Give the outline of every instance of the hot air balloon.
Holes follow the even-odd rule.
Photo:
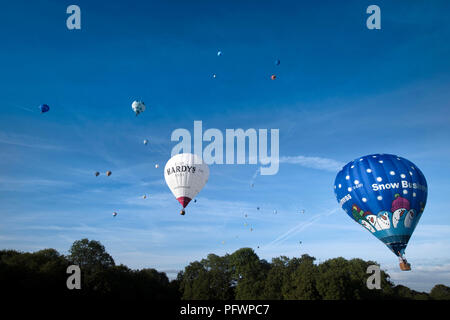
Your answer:
[[[115,213],[114,211],[112,215],[114,216],[112,217],[114,217],[118,216],[117,215],[116,211]]]
[[[385,244],[399,258],[401,271],[410,270],[410,265],[404,257],[406,247],[415,228],[422,215],[427,199],[427,182],[422,172],[410,161],[398,156],[387,154],[374,154],[359,158],[347,164],[337,175],[334,187],[337,200],[347,214]]]
[[[111,171],[107,171],[106,174],[108,176],[109,176],[113,173]]]
[[[280,65],[280,60],[278,59],[276,60],[275,61],[275,65],[278,65],[276,66]]]
[[[184,209],[189,203],[200,191],[205,185],[209,177],[209,169],[208,165],[204,163],[200,157],[194,154],[188,153],[182,153],[174,156],[166,163],[164,171],[165,181],[177,200],[178,200],[183,207],[182,213]]]
[[[148,144],[148,140],[146,138],[143,142],[144,145],[147,145]]]
[[[101,174],[99,172],[95,172],[95,176],[99,176]]]
[[[275,80],[276,79],[276,75],[272,74],[274,75],[271,75],[271,80]]]
[[[137,100],[132,103],[132,108],[136,115],[136,116],[145,111],[146,107],[143,101],[142,101]]]
[[[40,109],[41,113],[43,113],[48,112],[50,108],[49,107],[47,104],[43,104],[38,107]]]
[[[155,168],[159,168],[159,164],[157,164],[156,163]]]
[[[222,54],[221,50],[220,52],[219,50],[217,53],[217,56],[221,56]]]

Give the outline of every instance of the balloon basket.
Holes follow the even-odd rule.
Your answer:
[[[400,262],[400,269],[403,271],[410,271],[411,269],[411,265],[409,263],[405,262]]]

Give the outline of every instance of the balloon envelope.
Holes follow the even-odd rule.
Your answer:
[[[168,186],[176,198],[184,208],[185,208],[192,199],[197,195],[207,182],[209,177],[209,167],[203,162],[201,158],[196,155],[188,153],[184,153],[182,154],[178,154],[172,157],[166,164],[164,172],[165,179]]]
[[[43,113],[48,112],[50,108],[49,107],[47,104],[43,104],[38,107],[40,109],[41,113]]]
[[[136,115],[136,116],[141,113],[145,111],[146,107],[143,101],[139,101],[137,100],[132,103],[132,108]]]
[[[344,166],[335,179],[335,192],[338,202],[349,216],[383,242],[397,256],[403,255],[409,240],[423,213],[427,198],[427,182],[422,172],[409,160],[391,154],[373,154],[356,159]]]

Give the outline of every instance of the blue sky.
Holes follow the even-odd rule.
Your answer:
[[[393,282],[428,291],[436,282],[450,285],[450,221],[447,204],[450,170],[450,81],[450,28],[447,15],[450,8],[448,1],[342,1],[117,1],[110,3],[87,1],[15,1],[1,4],[0,16],[0,247],[28,251],[51,247],[65,254],[73,241],[86,237],[101,241],[116,261],[134,268],[153,267],[172,275],[190,262],[214,253],[222,255],[243,247],[252,247],[264,259],[285,255],[292,257],[307,253],[321,260],[340,256],[375,260],[391,274]],[[339,167],[358,157],[373,153],[395,153],[415,163],[425,173],[429,188],[427,208],[405,252],[414,269],[406,274],[399,271],[397,259],[383,244],[351,220],[338,205],[333,193],[333,182]],[[279,129],[281,165],[277,176],[255,175],[259,165],[210,165],[210,181],[198,196],[198,202],[189,204],[186,216],[179,216],[179,205],[164,182],[163,168],[175,143],[170,141],[171,132],[179,127],[193,131],[194,120],[202,120],[204,129]],[[66,7],[72,3],[81,6],[82,30],[66,29]],[[366,7],[376,3],[381,9],[381,30],[366,29]],[[130,102],[142,98],[148,109],[135,118]],[[50,112],[40,115],[37,106],[43,103],[50,105]],[[271,73],[278,75],[275,81],[270,80]],[[103,174],[108,170],[113,172],[109,178]]]

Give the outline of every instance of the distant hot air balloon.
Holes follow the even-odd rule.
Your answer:
[[[275,65],[278,65],[276,66],[280,65],[280,60],[278,59],[276,60],[275,61]]]
[[[114,211],[112,215],[115,217],[117,216],[117,213],[115,212]]]
[[[38,107],[40,109],[41,113],[43,113],[48,112],[50,108],[49,107],[47,104],[43,104]]]
[[[95,172],[95,176],[99,176],[101,174],[99,172]]]
[[[145,111],[146,107],[143,101],[139,101],[137,100],[132,103],[132,108],[136,115],[136,116]]]
[[[276,75],[272,74],[274,75],[271,75],[271,80],[275,80],[276,79]]]
[[[156,163],[155,168],[159,168],[159,164],[157,164]]]
[[[146,138],[143,142],[144,145],[147,145],[148,144],[148,140]]]
[[[106,174],[108,176],[109,176],[113,173],[111,171],[107,171]]]
[[[385,244],[395,254],[399,257],[401,270],[410,270],[410,266],[404,257],[405,250],[409,240],[423,212],[427,198],[427,182],[422,172],[411,162],[401,157],[387,154],[374,154],[359,158],[347,164],[337,175],[334,188],[338,202],[351,218],[360,224]]]
[[[165,180],[168,186],[176,198],[180,203],[184,209],[188,204],[200,191],[205,185],[209,177],[209,166],[203,162],[201,158],[194,154],[188,153],[182,153],[174,156],[166,163],[164,171]]]
[[[222,51],[218,51],[217,54],[217,56],[221,56],[222,55]]]

